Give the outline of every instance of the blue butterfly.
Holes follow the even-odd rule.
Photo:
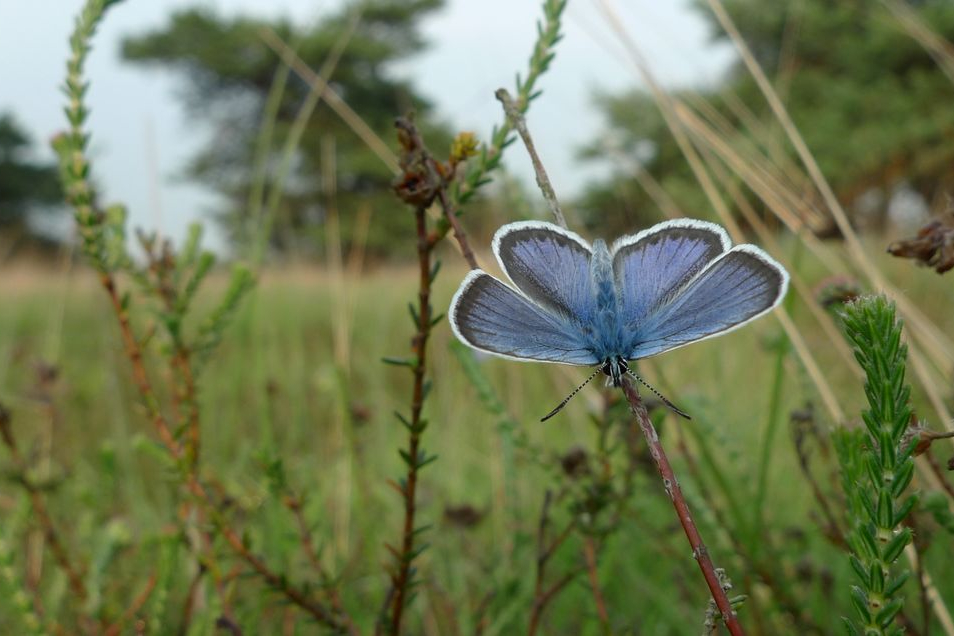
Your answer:
[[[546,222],[515,222],[499,228],[493,239],[493,252],[513,287],[479,269],[469,272],[451,301],[449,316],[454,335],[470,347],[509,359],[596,366],[595,373],[603,372],[614,386],[620,386],[631,361],[648,357],[697,341],[727,333],[759,317],[779,305],[787,290],[789,275],[780,264],[759,248],[748,244],[733,246],[724,228],[712,223],[687,218],[660,223],[633,235],[622,236],[609,247],[600,239],[590,245],[578,234]],[[558,412],[576,391],[545,418]]]

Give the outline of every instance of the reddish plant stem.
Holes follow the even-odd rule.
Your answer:
[[[182,383],[180,398],[181,402],[187,410],[186,416],[188,440],[187,449],[188,468],[193,472],[197,470],[201,445],[201,435],[199,407],[196,392],[196,386],[191,364],[189,351],[183,347],[180,347],[173,358],[173,364],[178,368]]]
[[[401,547],[397,554],[397,571],[393,576],[394,598],[391,608],[390,631],[396,636],[401,632],[401,623],[412,577],[411,565],[415,549],[416,490],[420,465],[421,417],[425,392],[424,385],[426,365],[427,344],[431,326],[430,296],[431,280],[431,258],[432,246],[428,239],[426,223],[426,210],[424,206],[418,206],[415,211],[419,268],[418,329],[413,341],[413,348],[416,360],[413,368],[414,382],[412,396],[408,451],[408,469],[405,483],[401,489],[405,505]]]
[[[154,589],[157,582],[157,577],[154,572],[149,577],[143,590],[133,601],[120,618],[104,631],[104,636],[119,636],[126,623],[133,619],[142,608],[148,600]]]
[[[10,453],[13,462],[21,476],[20,482],[28,494],[34,513],[56,563],[66,576],[70,588],[81,606],[87,598],[88,594],[81,573],[72,563],[50,515],[44,499],[34,484],[30,482],[27,476],[27,464],[20,452],[16,439],[13,434],[10,413],[0,404],[0,437]]]
[[[419,132],[411,119],[401,118],[397,123],[398,128],[408,136],[409,140],[406,150],[420,153],[420,157],[426,170],[426,180],[434,189],[435,196],[440,202],[443,214],[460,248],[462,255],[472,270],[480,267],[457,215],[457,210],[447,193],[447,187],[455,178],[456,164],[451,163],[449,168],[443,168],[433,157],[427,149]],[[419,234],[419,253],[421,237],[423,236],[428,253],[447,235],[446,229],[439,228],[430,233]]]
[[[930,469],[935,475],[946,493],[954,501],[954,490],[947,476],[938,463],[936,459],[929,448],[922,456],[924,457]]]
[[[722,620],[732,636],[743,636],[744,632],[720,582],[706,547],[692,518],[687,504],[667,456],[661,444],[657,433],[637,391],[628,378],[624,376],[622,387],[632,411],[647,442],[652,456],[677,515],[693,551],[693,556],[696,560],[706,581],[713,599],[722,616]]]
[[[598,576],[597,565],[596,546],[593,537],[587,536],[584,542],[583,549],[592,593],[603,631],[606,635],[612,633],[610,621],[606,605],[601,589]]]
[[[545,496],[538,527],[537,542],[536,576],[534,598],[528,629],[528,636],[533,636],[537,630],[544,611],[549,602],[576,576],[577,571],[569,572],[547,589],[544,588],[545,572],[548,561],[559,547],[566,541],[574,527],[572,521],[547,545],[547,530],[549,523],[549,510],[553,498],[552,491],[547,490]]]
[[[791,593],[789,586],[778,578],[779,560],[775,555],[773,546],[769,546],[773,551],[773,555],[766,564],[764,557],[756,559],[749,547],[742,542],[730,531],[727,536],[738,554],[748,565],[757,577],[769,590],[781,609],[789,614],[799,634],[816,634],[821,635],[826,632],[806,614],[802,605]],[[678,448],[684,458],[690,474],[698,485],[700,495],[704,501],[715,501],[716,497],[710,492],[698,464],[686,445],[685,440],[679,439]],[[761,614],[760,602],[756,596],[750,596],[746,604],[747,608],[752,610],[754,620],[758,621]],[[712,512],[718,525],[724,528],[732,527],[718,506],[712,506]]]
[[[542,589],[540,594],[534,601],[533,610],[528,631],[528,636],[534,636],[539,628],[539,623],[542,618],[544,610],[556,595],[562,591],[577,575],[581,571],[578,569],[567,573],[551,586],[544,591]]]
[[[100,280],[110,299],[111,304],[119,322],[121,334],[127,356],[131,362],[133,380],[151,418],[157,434],[171,456],[182,468],[186,488],[200,504],[231,548],[270,586],[282,594],[291,602],[310,614],[322,624],[339,631],[346,631],[340,620],[329,610],[292,585],[282,576],[274,572],[258,557],[251,552],[240,535],[226,523],[212,498],[192,470],[182,466],[185,453],[181,445],[177,442],[165,417],[159,408],[158,401],[145,369],[142,351],[134,335],[128,314],[117,291],[114,278],[109,272],[100,272]]]
[[[460,248],[462,256],[467,262],[471,269],[478,269],[479,265],[473,252],[469,245],[469,241],[457,215],[457,211],[452,205],[443,186],[438,192],[438,197],[445,217],[453,230],[454,237]],[[428,240],[429,245],[434,245],[442,238],[438,235],[432,235]]]
[[[290,495],[284,498],[285,505],[292,513],[296,520],[299,530],[299,536],[303,551],[314,569],[318,574],[321,580],[323,589],[326,593],[334,611],[340,615],[349,634],[357,634],[358,631],[351,618],[345,612],[338,588],[332,582],[322,563],[317,550],[309,527],[303,511],[303,503],[301,497]]]

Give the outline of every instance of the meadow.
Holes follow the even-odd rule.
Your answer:
[[[422,474],[418,507],[429,546],[420,559],[421,583],[410,621],[423,633],[522,633],[534,605],[540,517],[548,492],[553,500],[547,516],[555,534],[590,505],[599,511],[561,543],[544,573],[548,584],[574,575],[544,613],[541,633],[603,633],[587,576],[580,569],[589,536],[596,536],[601,549],[596,570],[613,633],[688,633],[701,631],[707,599],[687,547],[640,440],[625,445],[619,393],[590,386],[552,421],[538,419],[583,378],[578,368],[473,359],[504,412],[490,411],[461,366],[450,332],[445,322],[434,332],[430,362],[435,385],[427,405],[427,447],[438,459]],[[280,459],[286,483],[305,501],[302,509],[322,560],[334,575],[359,626],[371,628],[388,581],[381,572],[384,547],[399,531],[402,503],[386,482],[401,473],[402,430],[391,413],[407,403],[408,374],[380,361],[406,352],[411,334],[405,306],[415,292],[415,270],[387,266],[350,278],[315,269],[266,272],[229,328],[221,349],[200,378],[204,471],[229,501],[225,509],[249,531],[253,545],[291,576],[309,576],[292,513],[275,494],[275,460]],[[157,633],[169,633],[184,617],[187,594],[198,594],[191,634],[210,629],[215,608],[197,585],[175,517],[178,482],[154,440],[134,389],[112,315],[93,277],[82,267],[60,271],[27,267],[7,270],[0,284],[5,309],[0,316],[0,392],[22,447],[31,449],[32,477],[42,483],[54,519],[71,549],[94,558],[93,598],[115,613],[117,597],[146,585],[152,575],[164,586],[140,610]],[[813,434],[799,427],[815,397],[770,316],[740,331],[642,362],[639,369],[694,418],[690,421],[654,411],[713,557],[748,598],[741,612],[755,633],[834,633],[850,610],[847,591],[851,575],[846,557],[827,535],[826,521],[802,469],[794,440],[798,435],[817,484],[840,520],[843,501],[824,414],[812,415]],[[258,632],[311,633],[311,628],[255,584],[244,590],[227,592],[238,625],[257,626]],[[879,254],[879,266],[942,325],[954,309],[945,279]],[[838,366],[823,334],[804,331],[854,426],[864,402],[861,384]],[[27,575],[44,580],[47,612],[69,604],[70,591],[43,556],[42,539],[33,531],[22,539]],[[924,559],[942,594],[954,593],[954,572],[938,527],[919,525],[919,538],[932,544]],[[30,525],[26,503],[9,487],[1,502],[9,538]],[[435,306],[445,307],[464,269],[443,271],[435,292]],[[6,608],[4,633],[17,633],[16,613]],[[632,464],[632,484],[623,485],[615,471]],[[757,486],[761,462],[768,467],[763,493]],[[613,462],[613,476],[601,476],[600,462]],[[224,275],[210,282],[210,295],[225,285]]]

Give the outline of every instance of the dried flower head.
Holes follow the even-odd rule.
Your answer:
[[[814,295],[820,304],[827,309],[849,303],[856,299],[861,295],[862,291],[861,287],[855,279],[847,276],[833,276],[824,279],[814,287]]]
[[[921,265],[932,267],[940,274],[954,268],[954,214],[948,213],[939,218],[932,220],[921,228],[915,237],[894,242],[888,248],[888,252],[895,256],[914,259]]]
[[[462,528],[470,528],[475,526],[483,520],[485,513],[468,504],[457,506],[446,506],[444,510],[444,517],[446,521],[455,526]]]

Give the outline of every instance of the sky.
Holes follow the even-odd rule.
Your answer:
[[[174,9],[199,5],[213,7],[225,15],[285,16],[308,23],[341,5],[343,0],[272,0],[269,4],[247,0],[127,0],[111,9],[96,37],[88,65],[91,144],[95,178],[107,203],[123,202],[129,207],[131,226],[153,229],[179,240],[191,220],[207,220],[216,200],[212,193],[182,177],[185,162],[202,144],[208,130],[187,118],[180,99],[185,80],[167,71],[124,64],[119,56],[122,38],[163,27]],[[438,112],[457,129],[474,131],[483,140],[502,116],[494,91],[505,86],[513,92],[514,74],[526,68],[541,14],[540,0],[448,0],[445,8],[424,21],[421,27],[430,45],[427,51],[394,67],[395,73],[414,78],[417,89],[436,104]],[[594,93],[622,91],[640,84],[592,0],[571,0],[564,17],[564,35],[549,73],[542,80],[543,97],[535,102],[527,122],[559,196],[571,197],[587,179],[599,173],[600,167],[583,165],[575,158],[579,148],[601,132],[601,117],[593,102]],[[47,142],[63,126],[61,85],[68,51],[67,37],[83,0],[0,1],[0,112],[11,111],[36,142],[39,158],[53,158]],[[685,0],[619,0],[617,8],[623,24],[663,83],[673,87],[714,83],[731,63],[733,55],[726,45],[713,45],[706,24]],[[514,145],[505,160],[506,167],[528,184],[533,184],[532,168],[522,148]],[[206,223],[213,247],[222,247],[213,223]]]

